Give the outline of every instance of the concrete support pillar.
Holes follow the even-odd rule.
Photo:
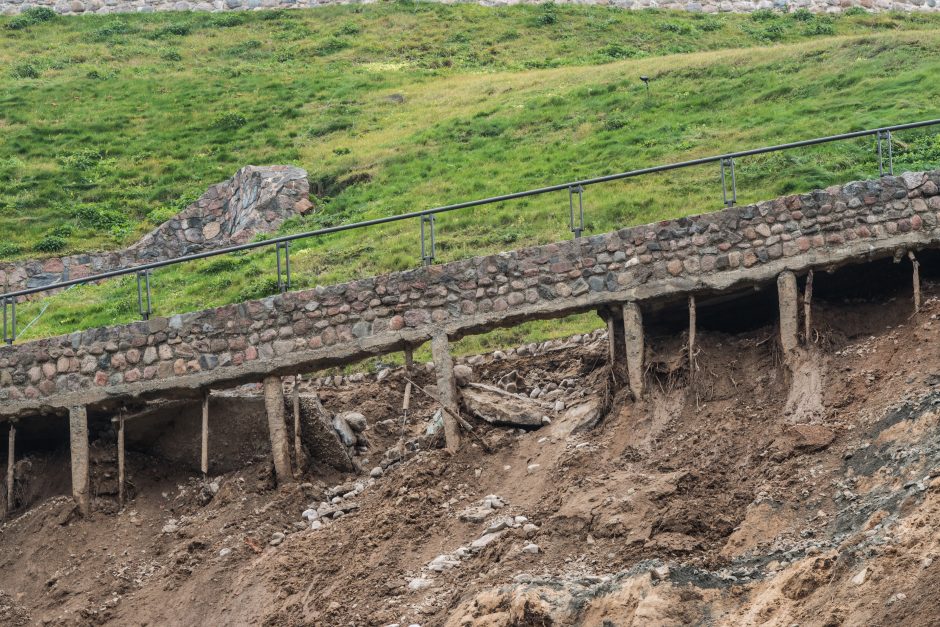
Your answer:
[[[690,383],[694,384],[696,370],[697,368],[695,356],[696,352],[695,346],[697,330],[697,309],[695,295],[688,296],[689,322],[688,350],[689,372],[689,377]]]
[[[201,444],[201,463],[200,467],[204,478],[208,476],[208,447],[209,425],[209,408],[210,390],[203,390],[202,405]]]
[[[73,497],[82,515],[87,517],[90,513],[89,443],[88,438],[87,409],[82,406],[72,406],[69,411],[72,488]]]
[[[125,488],[125,467],[126,463],[125,452],[125,422],[124,411],[122,410],[119,415],[118,422],[118,478],[119,500],[119,506],[123,509],[126,497]]]
[[[788,355],[798,347],[799,320],[798,293],[796,277],[791,271],[784,271],[777,278],[780,322],[781,345],[784,355]]]
[[[432,356],[436,368],[438,395],[440,399],[447,408],[456,413],[458,410],[456,380],[454,374],[454,364],[449,349],[449,342],[445,333],[438,333],[432,337]],[[456,453],[460,445],[460,436],[458,424],[455,418],[445,411],[443,416],[446,447],[451,454]]]
[[[609,316],[607,320],[609,359],[612,368],[615,366],[617,359],[616,332],[615,333],[616,321],[613,316]]]
[[[8,460],[6,482],[6,504],[5,509],[7,514],[14,509],[15,455],[16,422],[11,420],[9,424],[8,451]]]
[[[642,317],[642,313],[638,304],[634,302],[626,302],[622,308],[624,335],[624,340],[626,351],[629,382],[631,390],[636,399],[641,398],[644,390],[644,337]]]
[[[282,382],[280,376],[269,376],[264,379],[264,393],[265,405],[268,422],[272,453],[278,484],[290,483],[293,478],[290,461],[289,446],[285,423],[285,402]]]
[[[413,348],[410,344],[406,344],[403,351],[404,355],[404,363],[406,371],[410,375],[413,371],[414,367]]]
[[[298,477],[302,474],[307,463],[304,453],[303,448],[301,432],[301,415],[299,393],[299,387],[302,379],[300,375],[295,375],[292,393],[293,429],[294,458]]]
[[[914,311],[915,315],[920,312],[921,304],[921,292],[919,268],[919,262],[913,252],[909,250],[908,256],[912,263],[913,279],[913,289]]]
[[[812,306],[814,271],[811,268],[807,274],[804,291],[804,344],[808,346],[813,343],[812,332]]]

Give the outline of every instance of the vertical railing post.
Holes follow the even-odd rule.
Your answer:
[[[1,298],[3,307],[3,341],[8,345],[12,346],[16,338],[16,297]],[[8,328],[8,318],[7,307],[9,303],[10,309],[10,319]]]
[[[435,228],[435,218],[434,214],[423,214],[421,217],[421,256],[423,265],[428,266],[432,265],[434,261],[436,251]],[[430,237],[430,251],[426,245],[426,236],[425,223],[427,223]]]
[[[290,252],[290,241],[286,241],[284,244],[285,255],[286,277],[286,289],[289,291],[291,288],[291,275]]]
[[[276,259],[277,281],[277,288],[279,293],[284,293],[282,278],[281,255],[281,246],[279,242],[275,244]]]
[[[725,206],[730,208],[737,202],[736,189],[736,178],[734,158],[722,158],[720,163],[722,188],[723,194],[723,201]],[[731,187],[731,195],[729,199],[726,175],[726,169],[730,169]]]
[[[892,135],[890,130],[886,131],[878,130],[876,134],[877,140],[877,153],[879,164],[879,176],[884,177],[886,174],[884,160],[884,154],[883,143],[887,141],[887,152],[888,162],[887,175],[893,175],[893,150]]]
[[[149,320],[152,313],[152,296],[150,282],[150,269],[136,272],[138,303],[138,309],[141,316],[144,320]]]
[[[2,301],[3,315],[3,342],[9,345],[13,343],[11,339],[9,339],[8,332],[8,320],[7,305],[8,299],[5,297],[0,300]]]
[[[568,188],[569,194],[569,227],[575,239],[581,238],[584,228],[583,185],[573,186]],[[579,220],[576,226],[575,219],[574,196],[577,192],[578,200],[578,212]]]
[[[285,242],[280,242],[276,243],[277,270],[277,285],[279,293],[285,293],[290,289],[291,285],[290,247],[290,241]],[[284,252],[284,269],[282,269],[281,254],[282,249]],[[285,268],[286,270],[286,281],[285,278]]]

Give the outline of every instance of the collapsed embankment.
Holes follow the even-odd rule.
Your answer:
[[[0,623],[111,624],[426,625],[928,625],[940,620],[935,594],[940,578],[939,548],[932,525],[940,511],[940,375],[940,302],[935,284],[926,281],[922,313],[912,316],[907,283],[838,291],[819,279],[810,340],[789,368],[782,363],[773,314],[763,317],[760,296],[735,307],[739,314],[701,312],[693,377],[683,352],[684,330],[665,311],[650,328],[646,399],[634,402],[610,382],[606,340],[601,334],[469,360],[471,380],[534,398],[550,419],[521,430],[474,419],[474,434],[453,458],[432,447],[435,404],[416,392],[409,413],[401,410],[404,376],[401,371],[318,390],[328,412],[358,411],[369,420],[356,474],[314,465],[300,483],[275,489],[268,457],[248,454],[240,468],[204,481],[140,443],[128,460],[135,494],[123,511],[76,520],[69,500],[56,497],[55,472],[41,472],[65,451],[39,451],[27,457],[34,466],[35,505],[5,523],[0,532]],[[430,386],[432,375],[419,371],[416,382]]]

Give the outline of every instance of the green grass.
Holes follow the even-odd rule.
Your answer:
[[[713,16],[591,7],[521,6],[497,9],[466,5],[392,3],[291,12],[145,15],[54,19],[13,29],[0,19],[0,228],[5,235],[0,258],[38,258],[37,246],[86,251],[128,244],[245,163],[292,163],[306,168],[319,199],[317,212],[284,225],[283,232],[312,229],[579,178],[733,150],[937,116],[940,16],[883,14],[824,17],[767,13]],[[437,221],[439,262],[568,237],[566,192],[443,215]],[[705,167],[587,188],[585,200],[588,233],[720,208],[717,167]],[[298,288],[418,265],[418,224],[416,220],[294,244],[291,260]],[[872,176],[877,170],[871,139],[745,159],[736,164],[741,203]],[[193,310],[273,293],[274,250],[160,270],[152,278],[158,315]],[[46,302],[50,307],[23,339],[136,319],[136,284],[129,278],[77,289],[21,308],[20,320],[30,320]],[[895,162],[899,169],[940,165],[940,142],[934,133],[898,133]],[[598,320],[583,317],[503,334],[500,343],[581,331]],[[651,76],[649,97],[637,77]],[[22,75],[27,64],[39,77]]]

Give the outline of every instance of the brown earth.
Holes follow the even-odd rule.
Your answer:
[[[562,391],[544,404],[551,423],[525,432],[472,420],[481,442],[465,434],[461,452],[452,458],[420,436],[436,407],[416,391],[408,417],[402,417],[403,374],[320,392],[330,412],[354,410],[367,416],[370,448],[359,475],[313,467],[300,483],[275,489],[268,459],[205,482],[189,471],[139,451],[130,455],[134,498],[117,514],[100,506],[88,521],[76,517],[68,498],[54,496],[49,474],[67,475],[66,452],[36,454],[33,485],[48,485],[50,493],[0,527],[0,624],[113,625],[385,625],[460,626],[611,625],[935,625],[940,623],[940,539],[934,525],[940,514],[940,304],[935,286],[927,284],[923,312],[913,317],[907,297],[815,303],[813,340],[786,367],[771,323],[738,334],[700,328],[694,378],[681,351],[686,335],[675,328],[652,337],[647,399],[631,401],[621,380],[610,386],[606,339],[596,335],[540,353],[474,360],[474,379],[494,385],[514,369],[523,391],[556,386]],[[344,514],[311,531],[300,513],[334,496]],[[432,376],[422,369],[417,382],[430,386]],[[485,500],[503,507],[473,511]],[[383,476],[368,475],[384,459]],[[563,400],[566,409],[554,412],[553,400]]]

